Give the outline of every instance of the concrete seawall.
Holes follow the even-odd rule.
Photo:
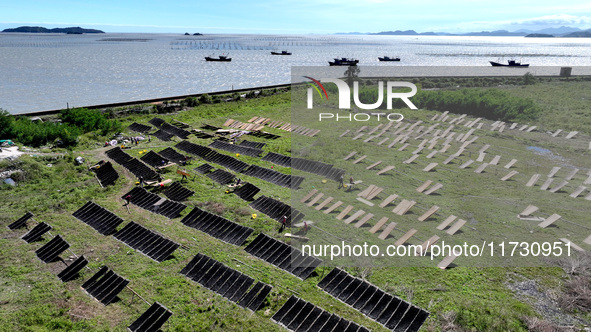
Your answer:
[[[197,94],[186,95],[166,97],[133,101],[85,106],[75,107],[77,108],[100,109],[129,106],[133,105],[155,103],[177,100],[182,100],[188,97],[194,97],[198,98],[205,94],[212,96],[248,92],[256,90],[291,87],[291,84],[280,84],[278,85],[274,85],[248,88],[213,92],[209,92]],[[51,110],[35,112],[14,114],[14,116],[43,116],[47,115],[58,114],[62,109]]]

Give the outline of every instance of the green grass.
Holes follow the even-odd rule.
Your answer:
[[[316,284],[330,271],[329,264],[304,281],[247,254],[241,247],[231,246],[198,231],[183,226],[178,218],[170,220],[130,205],[130,214],[119,198],[133,186],[136,179],[119,165],[113,164],[121,176],[114,186],[100,188],[93,174],[72,162],[80,154],[91,164],[106,157],[100,141],[87,134],[78,148],[62,158],[24,156],[13,162],[1,161],[0,170],[18,168],[25,172],[17,176],[19,187],[0,186],[0,223],[6,225],[29,211],[35,214],[35,220],[48,222],[53,228],[52,235],[61,234],[71,245],[71,250],[88,258],[93,272],[104,264],[131,281],[129,286],[151,303],[157,300],[175,313],[163,329],[170,331],[282,331],[270,318],[292,294],[376,331],[386,331],[383,327],[317,288]],[[474,159],[482,143],[492,144],[487,160],[495,154],[503,155],[499,166],[488,169],[474,181],[473,168],[458,170],[459,161],[437,166],[436,172],[424,173],[425,159],[420,157],[416,164],[402,165],[420,141],[416,141],[405,151],[393,153],[371,143],[336,137],[349,127],[344,124],[325,124],[318,140],[270,128],[264,130],[283,136],[277,140],[247,139],[268,142],[265,150],[323,161],[345,169],[357,179],[387,188],[373,201],[378,203],[390,192],[420,202],[413,214],[400,217],[398,229],[390,243],[412,227],[420,230],[410,242],[420,243],[434,233],[435,226],[447,215],[470,216],[479,223],[466,225],[485,232],[512,232],[525,238],[533,230],[537,239],[553,239],[566,233],[577,244],[589,234],[575,225],[560,222],[558,228],[543,230],[515,219],[515,215],[531,202],[549,214],[559,209],[563,218],[584,223],[590,209],[581,199],[570,199],[566,193],[551,194],[535,188],[525,188],[523,184],[533,173],[547,173],[556,162],[525,149],[528,145],[548,148],[564,157],[569,164],[584,167],[588,159],[587,142],[581,137],[569,141],[554,139],[543,133],[477,131],[479,145],[466,150]],[[559,291],[565,277],[560,268],[527,268],[471,267],[458,258],[458,267],[444,271],[435,267],[436,262],[422,261],[423,267],[402,267],[346,268],[352,275],[363,277],[383,289],[430,311],[431,316],[424,327],[425,331],[440,331],[446,325],[446,312],[456,312],[455,324],[468,331],[526,331],[525,317],[538,315],[531,306],[518,300],[505,285],[515,276],[537,280],[544,290]],[[12,231],[0,226],[0,331],[122,331],[149,307],[129,291],[123,291],[118,302],[104,307],[82,291],[79,286],[93,274],[86,270],[79,279],[63,284],[55,275],[65,266],[61,263],[44,264],[35,257],[35,250],[48,241],[48,236],[40,243],[27,244],[19,238],[25,230]],[[291,94],[283,93],[271,96],[228,103],[201,105],[190,110],[171,114],[124,115],[119,119],[124,127],[134,122],[145,123],[155,115],[171,123],[173,119],[198,127],[208,124],[221,127],[229,117],[244,122],[256,115],[317,128],[318,124],[291,115]],[[264,306],[255,313],[245,310],[191,281],[178,273],[197,253],[205,254],[274,287]],[[92,200],[128,221],[135,221],[189,248],[175,251],[173,258],[159,264],[112,238],[103,236],[70,215],[88,200]],[[510,93],[535,100],[545,111],[539,120],[543,126],[588,132],[589,123],[584,121],[590,103],[582,99],[560,111],[574,117],[573,123],[563,125],[562,118],[554,115],[554,109],[571,98],[582,97],[588,82],[565,83],[552,82],[506,89]],[[256,230],[249,240],[261,232],[280,238],[277,222],[248,207],[246,203],[205,177],[199,175],[184,185],[197,193],[186,202],[188,206],[209,206],[218,202],[216,213]],[[358,207],[365,206],[354,199],[359,190],[348,193],[338,190],[335,182],[322,183],[321,177],[306,173],[302,189],[295,192],[293,204],[324,231],[321,236],[313,228],[308,235],[314,240],[333,241],[335,237],[372,242],[378,241],[364,227],[357,231],[340,221],[297,203],[312,187]],[[260,193],[290,203],[291,191],[254,178],[240,176],[262,189]],[[444,183],[440,196],[425,196],[414,191],[426,178]],[[377,159],[397,166],[388,176],[378,176],[364,168]],[[510,157],[519,160],[515,169],[521,173],[513,181],[502,182],[498,179],[507,172],[502,167]],[[142,149],[159,151],[172,144],[153,139],[127,152],[137,157]],[[422,209],[438,204],[442,212],[423,224],[415,221]],[[429,120],[435,112],[401,110],[409,120]],[[479,232],[465,228],[465,232],[448,239],[472,242],[481,239]],[[350,151],[368,155],[367,161],[356,165],[342,159]],[[264,167],[273,165],[248,156],[239,156],[241,160]],[[582,170],[567,188],[566,192],[572,191],[575,182],[585,178]],[[174,169],[168,169],[164,177],[180,180]],[[191,142],[206,145],[212,141],[190,138]],[[204,162],[195,159],[187,168],[192,169]],[[394,205],[374,213],[387,215]],[[279,172],[290,173],[290,168],[274,166]],[[441,163],[443,156],[436,156],[433,161]],[[462,125],[457,130],[467,132]]]

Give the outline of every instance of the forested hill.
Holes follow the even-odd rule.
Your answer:
[[[9,32],[32,33],[68,33],[72,34],[91,33],[105,33],[104,31],[93,29],[85,29],[80,27],[76,27],[58,28],[48,29],[44,27],[30,26],[20,26],[22,27],[5,29],[1,32]]]

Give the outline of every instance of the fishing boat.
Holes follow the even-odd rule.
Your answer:
[[[220,62],[229,62],[233,59],[231,58],[230,58],[226,55],[220,55],[216,58],[211,56],[205,57],[206,62],[207,61]]]
[[[271,51],[271,54],[274,55],[292,55],[292,53],[287,51],[283,51],[279,52]]]
[[[378,60],[381,61],[400,61],[400,58],[398,57],[394,57],[385,56],[381,57],[378,57]]]
[[[517,60],[508,60],[508,62],[509,63],[505,64],[499,62],[489,61],[492,66],[511,67],[527,67],[530,65],[528,64],[523,64],[520,62],[515,61]]]
[[[359,60],[357,59],[351,59],[343,58],[337,59],[339,58],[334,58],[334,61],[329,61],[329,65],[332,66],[356,66],[359,62]]]

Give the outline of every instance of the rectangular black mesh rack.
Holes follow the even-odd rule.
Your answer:
[[[350,332],[369,332],[368,329],[353,322],[340,317],[338,315],[329,313],[323,309],[292,295],[288,300],[271,319],[276,323],[291,331],[306,332],[323,332],[327,331]]]
[[[93,169],[98,179],[101,184],[101,186],[105,187],[109,185],[113,185],[119,177],[119,175],[113,167],[110,161]]]
[[[188,157],[184,155],[179,153],[175,150],[169,147],[157,153],[172,162],[180,164],[184,162],[188,159]]]
[[[88,260],[84,256],[80,256],[57,275],[58,278],[63,282],[67,282],[74,279],[78,277],[79,273],[83,268],[87,266]]]
[[[322,289],[326,292],[391,330],[396,331],[406,331],[413,332],[418,331],[428,317],[430,313],[390,294],[363,280],[352,276],[339,268],[335,268],[318,283],[318,287]]]
[[[288,272],[303,280],[310,276],[314,271],[322,262],[320,259],[311,256],[305,255],[298,249],[278,240],[261,233],[245,248],[245,251],[252,255],[278,267],[279,268]]]
[[[18,229],[26,226],[27,221],[33,217],[34,215],[30,212],[26,212],[25,215],[24,215],[17,220],[11,224],[10,223],[7,227],[12,230]]]
[[[136,132],[145,133],[151,130],[152,128],[151,126],[140,124],[133,122],[129,127],[128,125],[128,129]]]
[[[175,135],[161,129],[160,129],[153,134],[153,135],[159,139],[163,141],[171,141],[174,136],[175,138]]]
[[[260,191],[260,188],[259,188],[254,185],[250,183],[244,183],[244,184],[234,190],[233,193],[235,194],[242,199],[247,201],[251,201],[254,200],[254,196]]]
[[[109,235],[115,232],[116,228],[123,222],[123,219],[99,205],[91,201],[89,201],[79,209],[72,214],[74,217],[87,224],[101,234],[105,235]]]
[[[161,167],[166,165],[169,161],[168,159],[164,157],[153,151],[148,151],[147,153],[143,154],[143,156],[139,158],[145,163],[153,167]]]
[[[104,266],[94,275],[81,286],[87,293],[105,306],[111,303],[117,296],[129,283],[129,281],[113,272],[108,267]]]
[[[209,147],[226,151],[254,157],[258,157],[263,153],[262,149],[232,144],[220,140],[216,140],[209,145]]]
[[[145,255],[158,262],[161,262],[167,259],[180,245],[134,222],[130,222],[126,226],[113,235],[116,239],[139,251]]]
[[[46,263],[50,263],[56,260],[61,253],[71,246],[59,235],[57,235],[50,241],[42,247],[36,250],[36,254],[40,260]]]
[[[228,184],[232,182],[233,181],[235,177],[232,173],[225,171],[221,169],[218,169],[214,171],[207,174],[205,175],[209,178],[222,185]]]
[[[169,318],[172,314],[172,312],[156,301],[153,305],[128,327],[128,330],[132,332],[157,331],[160,331],[160,329],[163,325]]]
[[[202,254],[197,254],[188,265],[183,268],[180,273],[192,280],[213,291],[231,301],[245,308],[256,311],[264,301],[271,290],[271,286],[264,283],[260,282],[253,286],[254,279],[243,273],[228,267],[220,262]]]
[[[170,199],[174,201],[180,202],[185,200],[191,196],[194,195],[194,191],[188,189],[182,186],[183,185],[179,182],[173,182],[171,185],[164,190],[163,194]]]
[[[129,202],[151,212],[163,215],[171,219],[176,217],[187,207],[184,204],[168,200],[159,196],[159,195],[151,193],[140,187],[136,187],[121,197],[122,199],[126,200],[129,195]]]
[[[287,226],[291,226],[292,223],[296,223],[305,217],[305,215],[297,210],[286,204],[282,202],[266,196],[260,196],[255,200],[249,204],[251,207],[267,215],[278,222],[282,222],[284,215],[287,219]]]
[[[239,145],[241,146],[258,149],[261,149],[266,146],[267,143],[262,142],[258,142],[250,141],[242,140]]]
[[[184,217],[181,221],[184,225],[201,231],[222,241],[238,246],[242,245],[254,230],[253,229],[236,223],[198,208],[194,208],[189,214]]]
[[[34,242],[40,240],[43,235],[47,232],[53,228],[44,222],[38,224],[32,229],[21,237],[21,239],[28,243]]]

